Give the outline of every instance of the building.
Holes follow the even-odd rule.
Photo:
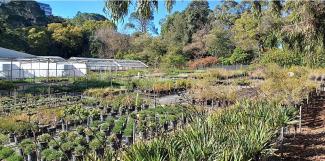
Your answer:
[[[49,4],[42,3],[38,2],[38,3],[40,7],[45,13],[46,16],[52,16],[52,9]]]
[[[0,79],[5,79],[12,80],[28,78],[43,77],[81,77],[86,75],[89,71],[96,72],[109,71],[113,72],[129,70],[134,69],[144,69],[148,67],[147,65],[140,61],[136,60],[103,59],[94,58],[72,57],[67,60],[63,58],[56,56],[37,56],[0,47]]]
[[[71,57],[68,61],[73,64],[74,63],[85,63],[89,71],[97,72],[100,71],[122,71],[134,69],[144,69],[149,67],[144,63],[140,61],[136,60],[129,60],[111,59],[107,59],[93,58],[75,57]]]
[[[3,79],[12,80],[28,78],[43,77],[79,77],[83,76],[87,74],[87,68],[85,63],[76,63],[72,64],[68,62],[64,59],[60,57],[54,56],[37,56],[25,53],[7,49],[0,47],[0,78]]]

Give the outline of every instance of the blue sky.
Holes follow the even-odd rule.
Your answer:
[[[36,1],[46,3],[48,4],[52,7],[52,11],[55,16],[60,16],[66,18],[73,18],[76,14],[78,11],[83,12],[94,13],[98,13],[107,16],[103,11],[105,1],[103,0],[38,0]],[[162,1],[159,1],[159,9],[154,14],[154,21],[155,25],[158,29],[160,32],[160,28],[159,21],[167,16],[168,14],[167,10],[166,10],[164,5],[164,1],[160,0]],[[191,1],[189,0],[177,0],[176,3],[173,8],[173,12],[177,11],[181,11],[185,9]],[[122,21],[118,25],[118,30],[121,32],[128,33],[128,31],[124,30],[123,27],[126,22],[127,22],[128,18],[126,17],[124,20],[124,25]],[[218,2],[218,1],[213,0],[215,1],[210,0],[209,3],[211,9],[214,9]]]

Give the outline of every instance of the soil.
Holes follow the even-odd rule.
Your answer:
[[[302,111],[302,126],[301,133],[299,133],[299,128],[295,134],[293,130],[289,134],[285,135],[285,140],[284,138],[283,146],[280,150],[275,153],[277,154],[268,160],[276,161],[280,160],[291,161],[325,161],[325,93],[323,92],[320,97],[313,101],[308,108],[304,107]]]

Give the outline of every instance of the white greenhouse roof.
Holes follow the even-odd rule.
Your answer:
[[[35,58],[36,56],[22,52],[20,52],[4,48],[0,47],[0,59],[12,59],[27,58]]]
[[[99,68],[112,67],[123,67],[140,68],[144,68],[148,67],[146,64],[140,61],[136,60],[126,60],[112,59],[108,59],[90,58],[76,57],[72,57],[67,61],[76,62],[83,62],[87,64],[90,68],[94,68],[98,69]]]

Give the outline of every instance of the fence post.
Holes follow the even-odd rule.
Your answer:
[[[299,119],[299,131],[301,134],[301,129],[302,115],[302,107],[300,104],[299,109],[299,116],[300,114]]]

